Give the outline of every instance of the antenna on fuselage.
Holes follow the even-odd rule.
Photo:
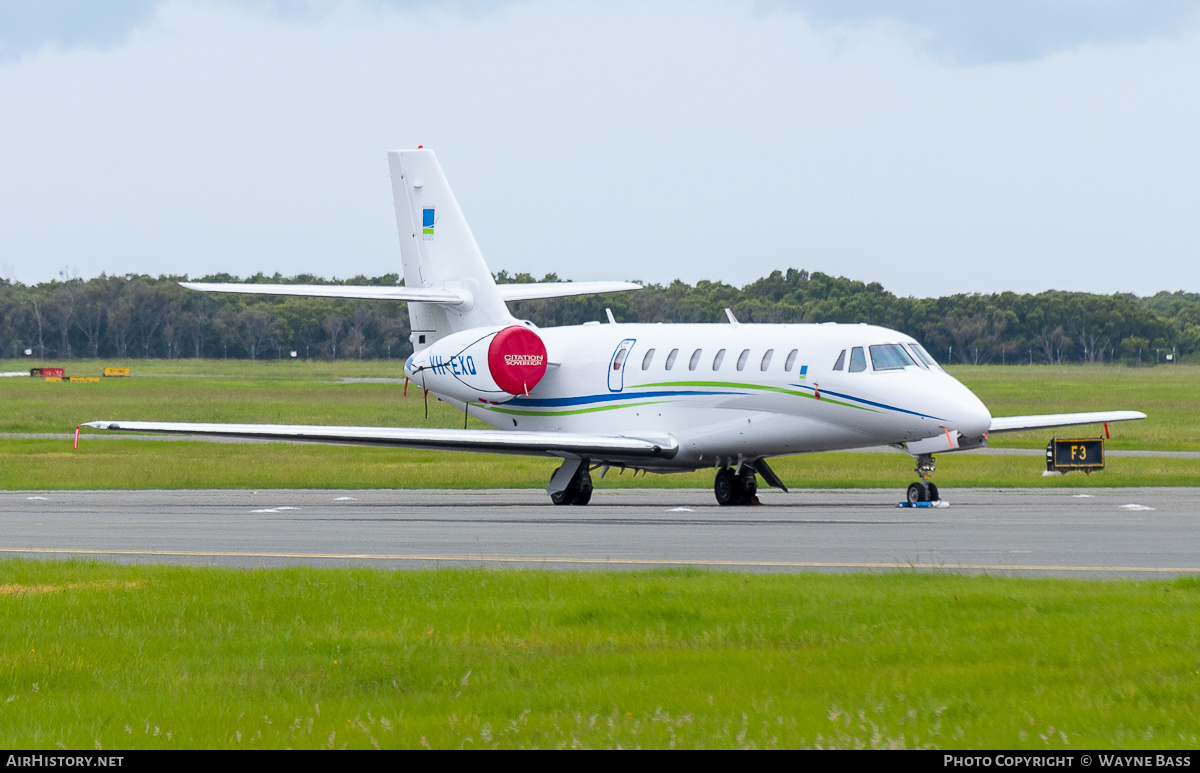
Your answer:
[[[614,316],[610,307],[605,309],[607,317],[610,324],[617,324]]]
[[[726,315],[728,319],[731,324],[736,325],[740,324],[729,307],[724,309]]]

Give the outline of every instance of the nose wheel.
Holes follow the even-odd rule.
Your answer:
[[[906,498],[908,503],[915,504],[922,502],[934,502],[941,501],[937,486],[928,479],[936,468],[932,454],[923,454],[917,458],[916,472],[920,480],[911,484],[907,489]]]
[[[722,468],[717,472],[714,484],[714,493],[718,503],[723,506],[757,504],[757,481],[754,469],[747,465],[743,467],[740,473],[729,467]]]

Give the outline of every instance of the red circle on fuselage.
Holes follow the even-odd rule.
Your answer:
[[[544,343],[534,331],[520,326],[511,326],[499,331],[494,337],[488,349],[488,367],[493,379],[500,388],[513,395],[522,395],[533,389],[546,373],[547,357]]]

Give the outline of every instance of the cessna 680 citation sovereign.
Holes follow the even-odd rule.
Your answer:
[[[896,446],[916,458],[919,480],[907,488],[909,502],[939,500],[938,488],[929,480],[934,454],[983,447],[992,433],[1146,418],[1141,412],[1123,411],[995,418],[973,393],[943,370],[915,339],[896,331],[865,324],[741,324],[728,312],[728,324],[623,324],[613,321],[544,329],[511,316],[505,301],[640,289],[625,282],[495,284],[433,152],[422,148],[388,153],[406,286],[378,287],[183,283],[194,290],[403,301],[409,304],[414,351],[404,370],[416,385],[493,426],[491,430],[97,421],[84,425],[101,429],[380,445],[555,457],[563,459],[548,487],[553,503],[583,505],[591,499],[593,470],[629,469],[660,473],[716,468],[715,495],[722,506],[752,502],[760,475],[770,486],[788,490],[767,464],[768,457],[884,445]]]

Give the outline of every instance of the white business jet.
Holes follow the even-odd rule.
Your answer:
[[[624,324],[614,321],[543,329],[510,314],[506,301],[637,290],[638,285],[621,282],[495,284],[433,151],[421,148],[388,153],[406,286],[382,287],[183,283],[199,291],[405,301],[409,306],[414,351],[404,370],[414,384],[491,425],[491,430],[97,421],[84,425],[101,429],[393,446],[555,457],[563,460],[547,487],[554,504],[587,505],[592,493],[591,472],[615,469],[663,473],[715,468],[715,495],[721,506],[756,502],[757,478],[786,491],[766,459],[784,455],[890,445],[916,458],[918,479],[906,491],[911,503],[938,501],[933,454],[983,447],[993,433],[1143,419],[1143,412],[1121,411],[995,418],[972,392],[945,372],[916,340],[898,331],[865,324],[740,324],[727,309],[727,324]]]

